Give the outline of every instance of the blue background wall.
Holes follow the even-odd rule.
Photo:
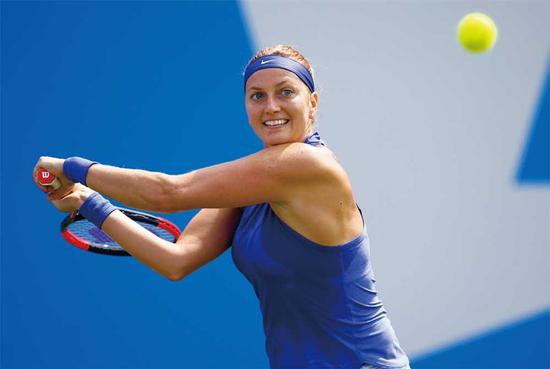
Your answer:
[[[292,3],[292,11],[271,2],[1,2],[1,368],[267,368],[260,312],[252,289],[233,266],[229,252],[177,284],[169,281],[130,258],[113,258],[85,253],[65,243],[57,230],[64,215],[54,210],[30,179],[33,166],[40,155],[63,157],[78,155],[116,166],[179,173],[243,156],[261,148],[248,126],[242,100],[242,69],[256,48],[282,42],[296,44],[314,63],[321,92],[320,130],[349,172],[361,204],[365,205],[381,293],[405,350],[411,354],[414,368],[550,368],[550,316],[547,302],[548,248],[548,126],[550,66],[548,62],[550,23],[539,22],[547,7],[506,2],[484,9],[495,16],[501,32],[495,51],[474,58],[453,45],[454,21],[481,3],[417,4],[370,2],[316,4],[316,16],[304,22],[312,3]],[[166,215],[183,228],[194,212]],[[542,71],[530,79],[540,65],[540,56],[529,50],[545,52]],[[505,214],[512,221],[497,220]],[[389,22],[400,27],[383,28]]]
[[[64,242],[58,231],[63,214],[56,211],[33,184],[31,174],[34,164],[40,155],[63,157],[78,155],[118,166],[178,173],[242,156],[261,148],[248,126],[242,100],[242,71],[252,52],[237,5],[233,2],[202,3],[198,2],[2,2],[2,260],[2,368],[90,368],[184,367],[207,368],[267,366],[263,346],[261,320],[253,291],[234,267],[228,253],[180,283],[173,283],[129,258],[111,258],[84,253]],[[169,215],[182,229],[193,213]]]

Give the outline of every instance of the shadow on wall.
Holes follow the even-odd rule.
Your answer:
[[[525,143],[523,153],[516,176],[516,180],[520,185],[525,184],[537,184],[550,185],[550,56],[549,60],[544,84],[542,88],[537,108],[534,113],[530,131]]]

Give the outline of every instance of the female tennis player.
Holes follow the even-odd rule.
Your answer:
[[[265,147],[260,151],[240,159],[178,175],[119,168],[100,164],[78,157],[64,159],[40,157],[33,172],[42,167],[59,177],[63,185],[59,190],[49,192],[48,198],[60,211],[78,210],[116,241],[129,253],[151,268],[174,281],[180,280],[232,247],[232,256],[237,267],[252,284],[260,302],[266,338],[266,347],[271,367],[277,369],[300,368],[371,368],[392,369],[409,367],[408,359],[400,345],[377,293],[369,253],[369,241],[361,211],[356,204],[348,176],[314,129],[318,100],[311,66],[304,56],[291,46],[281,45],[259,51],[248,64],[244,74],[245,104],[250,125]],[[177,242],[177,247],[152,235],[117,211],[100,193],[128,206],[149,211],[169,213],[197,208],[201,209],[185,228]]]

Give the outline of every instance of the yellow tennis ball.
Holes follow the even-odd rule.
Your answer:
[[[457,36],[460,43],[467,51],[474,53],[478,53],[486,51],[492,48],[496,42],[498,31],[495,23],[490,17],[482,13],[470,13],[463,17],[459,23],[457,29]]]

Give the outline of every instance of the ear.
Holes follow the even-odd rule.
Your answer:
[[[312,120],[313,120],[317,110],[318,100],[318,95],[317,91],[313,91],[315,92],[311,93],[310,98],[309,104],[310,106],[309,119]]]

